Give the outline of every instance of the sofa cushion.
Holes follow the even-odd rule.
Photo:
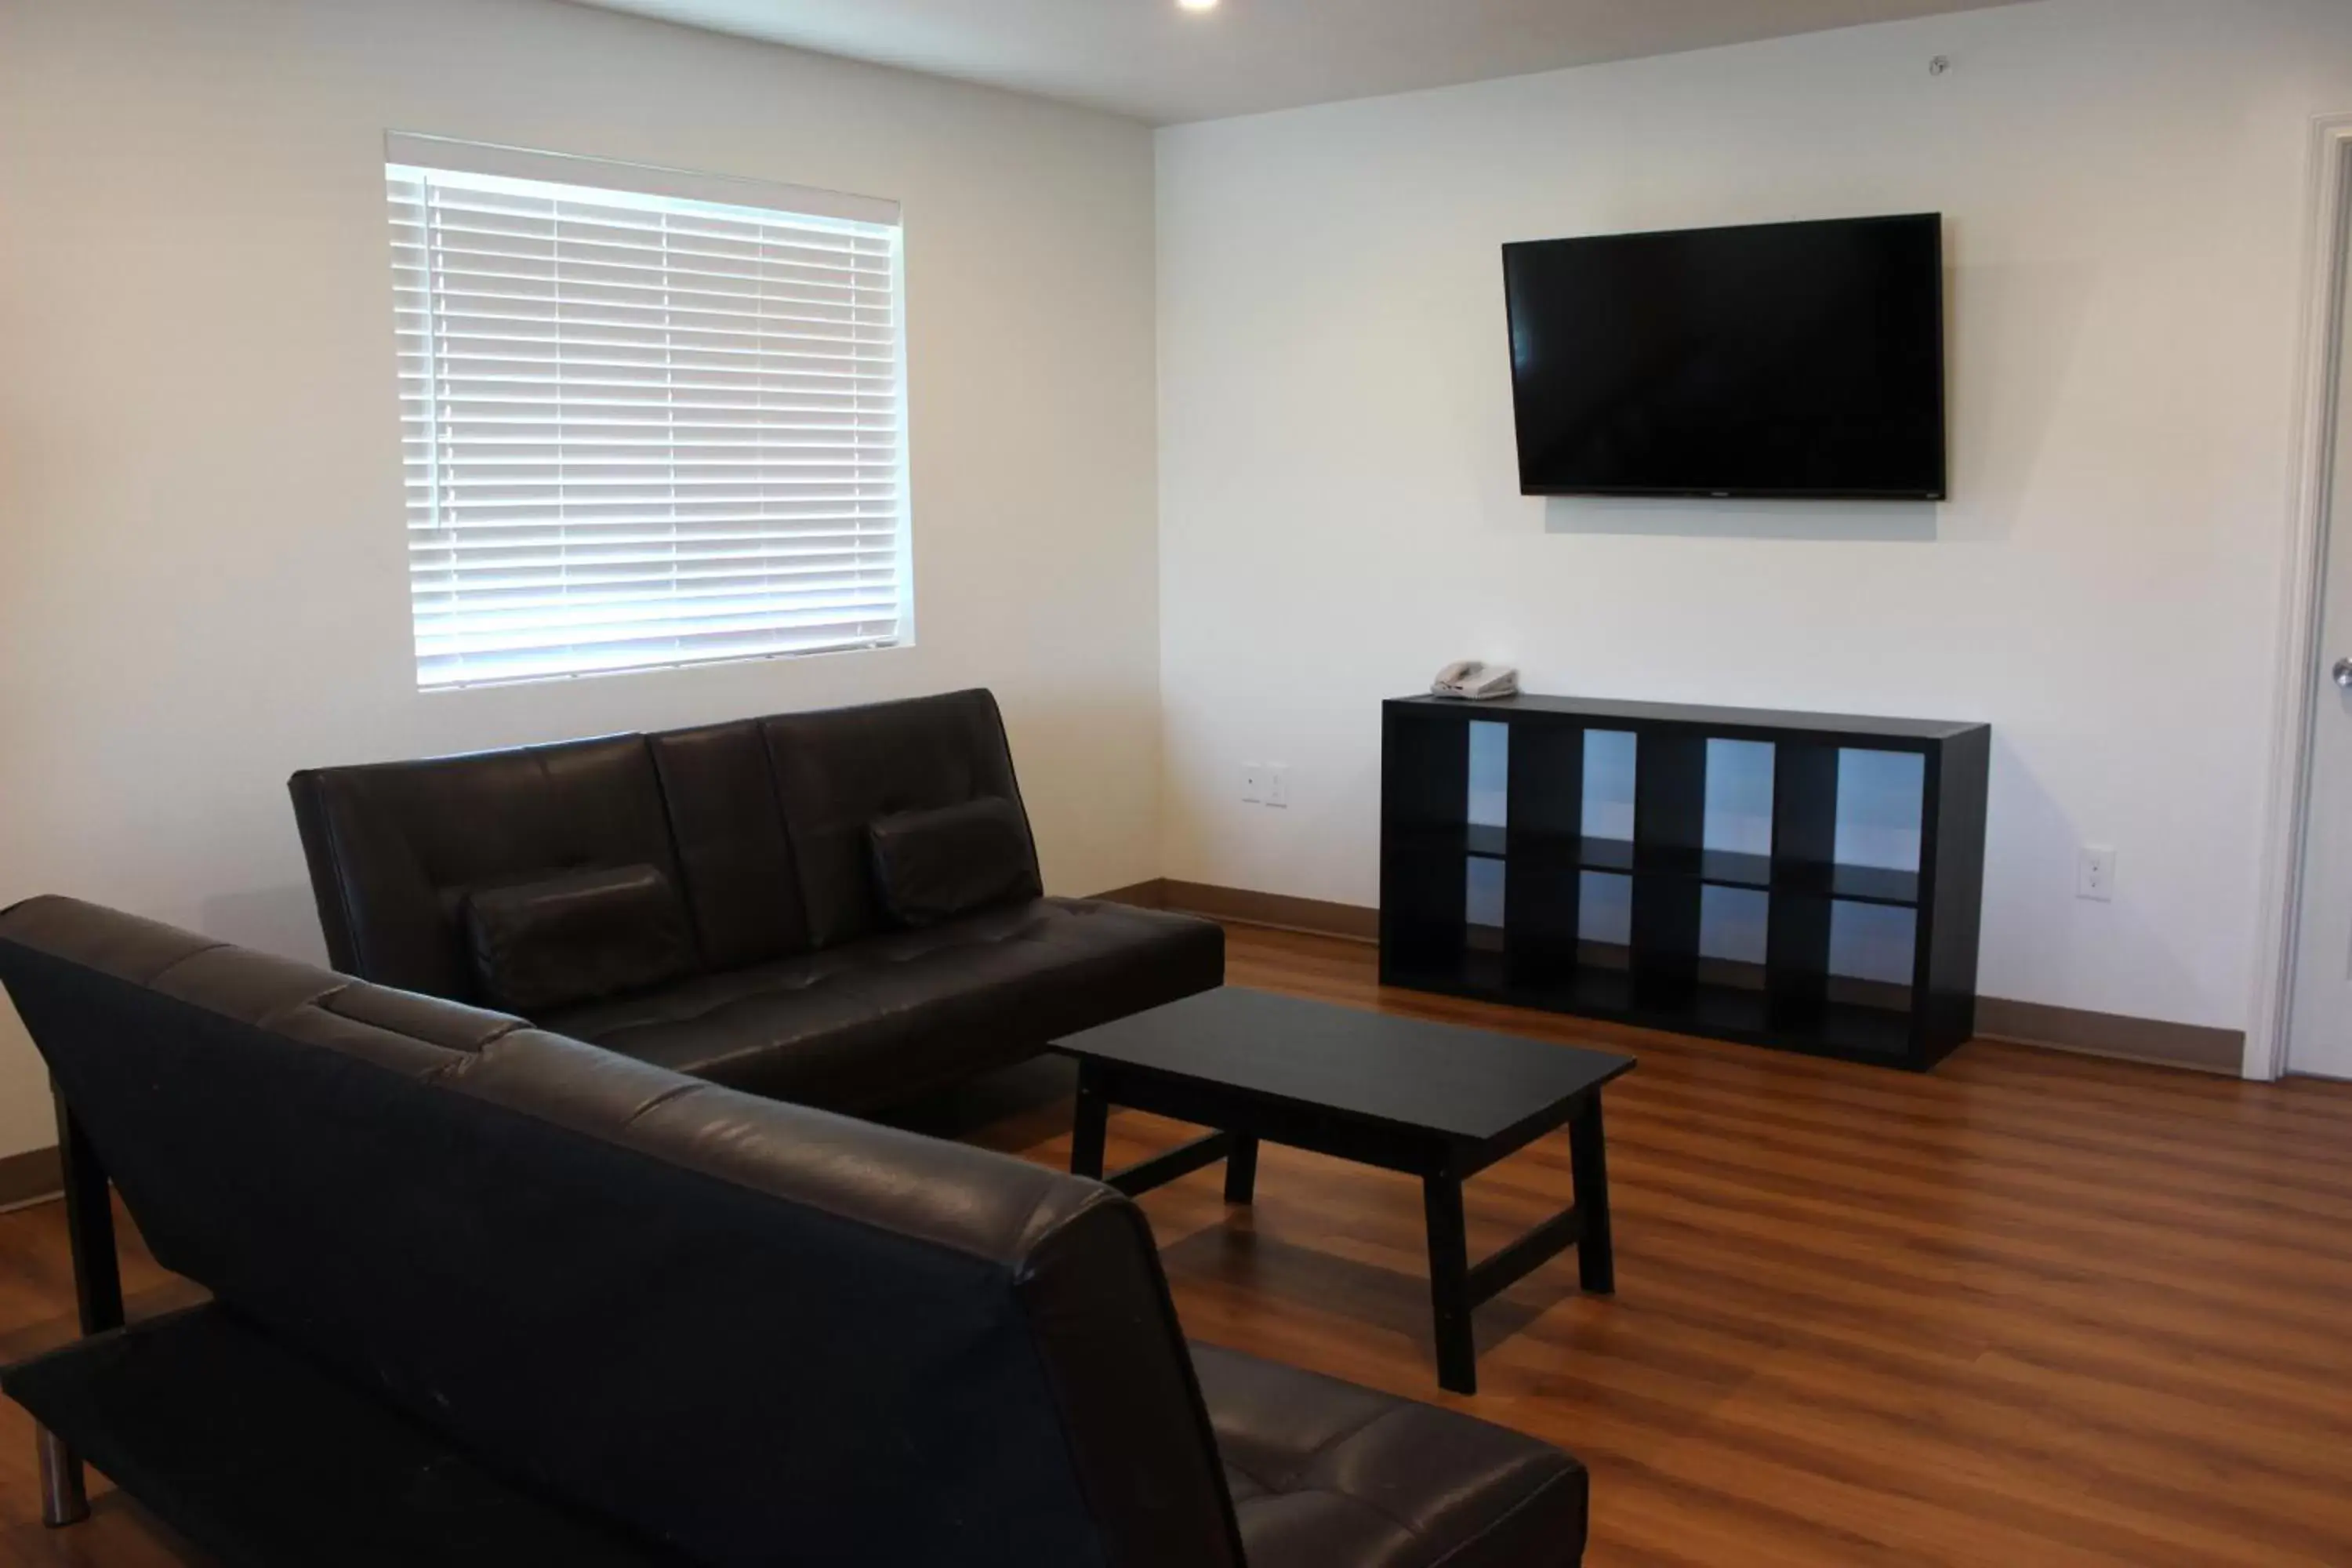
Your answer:
[[[1240,1523],[1249,1568],[1511,1568],[1538,1563],[1573,1564],[1580,1560],[1587,1532],[1588,1476],[1578,1461],[1545,1443],[1487,1423],[1225,1350],[1194,1344],[1192,1354]]]
[[[1217,985],[1223,973],[1223,931],[1210,921],[1099,901],[1039,899],[733,973],[692,976],[660,992],[549,1014],[547,1026],[634,1058],[764,1095],[847,1111],[875,1109],[990,1066],[1027,1057],[1051,1039]]]
[[[868,826],[877,818],[997,796],[1018,803],[1020,795],[1001,718],[992,694],[979,689],[839,710],[775,716],[762,721],[779,798],[797,863],[812,946],[830,947],[891,928],[870,872]],[[1028,871],[1018,892],[1032,899],[1043,892],[1024,818],[1022,836]]]
[[[694,968],[693,944],[677,892],[661,870],[642,865],[476,889],[466,900],[465,921],[478,994],[496,1006],[528,1015],[667,984]]]
[[[1017,899],[1030,890],[1032,874],[1027,828],[1017,804],[993,795],[949,806],[891,815],[868,825],[868,839],[877,894],[887,915],[901,928],[919,928]]]
[[[471,889],[583,870],[649,864],[675,877],[671,836],[656,773],[645,738],[630,735],[480,754],[304,772],[289,782],[331,959],[336,969],[383,984],[459,1001],[478,1001],[463,925],[464,905]]]

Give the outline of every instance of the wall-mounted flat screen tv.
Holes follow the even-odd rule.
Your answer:
[[[1522,491],[1529,494],[1940,500],[1947,494],[1942,236],[1939,214],[1549,240],[1504,246]]]

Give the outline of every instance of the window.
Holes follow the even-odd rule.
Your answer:
[[[394,269],[411,585],[418,686],[426,689],[898,644],[910,631],[899,226],[895,203],[418,137],[388,138],[386,176]]]

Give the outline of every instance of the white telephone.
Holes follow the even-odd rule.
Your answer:
[[[1440,669],[1430,689],[1436,696],[1478,700],[1514,696],[1517,689],[1517,673],[1512,667],[1486,665],[1475,660],[1452,663]]]

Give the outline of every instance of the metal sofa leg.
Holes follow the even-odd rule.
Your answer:
[[[42,1426],[36,1426],[43,1524],[53,1529],[84,1521],[89,1515],[82,1461],[56,1434]]]

